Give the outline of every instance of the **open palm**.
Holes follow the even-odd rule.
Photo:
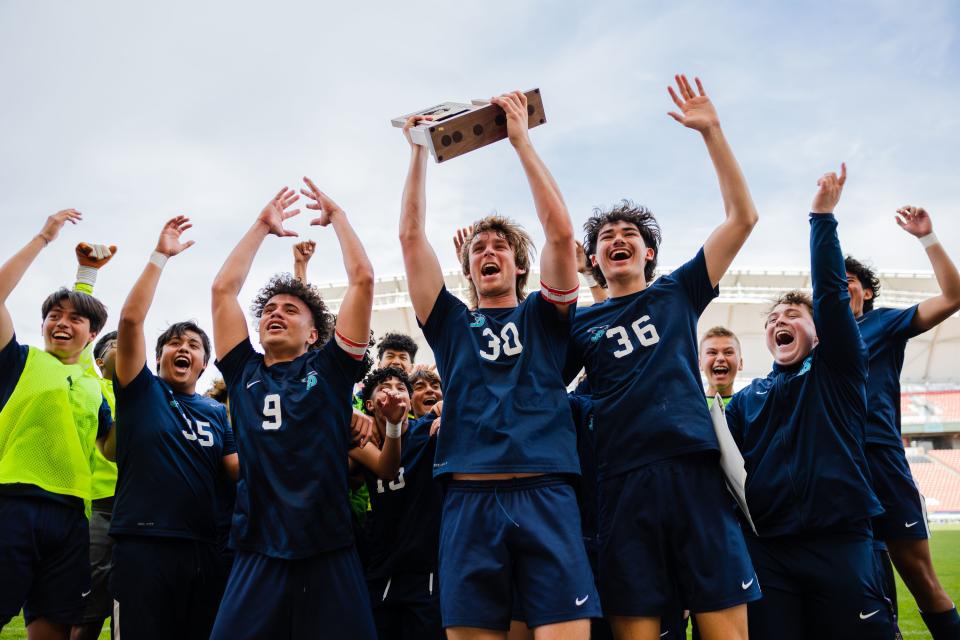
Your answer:
[[[919,238],[927,235],[933,232],[932,221],[927,212],[921,207],[910,206],[908,205],[897,210],[896,215],[897,224],[903,229],[912,235]]]
[[[680,123],[689,128],[702,132],[719,125],[719,117],[712,103],[706,94],[699,78],[694,78],[698,93],[695,93],[685,75],[676,75],[675,79],[677,84],[677,91],[672,87],[668,87],[668,92],[681,112],[668,112],[670,116]]]
[[[183,232],[192,227],[189,218],[181,215],[170,219],[164,226],[159,237],[156,247],[156,251],[169,257],[175,256],[194,245],[193,239],[182,243],[180,239]]]
[[[331,215],[335,212],[342,210],[334,201],[317,187],[310,178],[304,177],[303,179],[307,189],[301,189],[302,194],[314,201],[307,204],[306,208],[320,212],[320,216],[311,220],[310,225],[325,227],[331,223]]]
[[[300,213],[299,209],[288,210],[300,197],[286,186],[264,207],[257,219],[267,226],[269,233],[281,237],[294,237],[299,235],[295,232],[286,230],[283,225],[286,220]]]

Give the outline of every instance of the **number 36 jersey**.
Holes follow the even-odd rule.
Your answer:
[[[541,297],[539,292],[532,293],[516,308],[481,308],[473,311],[443,287],[423,328],[423,332],[434,353],[444,387],[443,423],[439,432],[434,467],[434,476],[452,473],[558,473],[579,474],[575,429],[562,378],[562,370],[569,342],[569,317],[562,317],[555,306]]]
[[[643,291],[610,299],[591,307],[578,309],[573,328],[571,355],[566,371],[571,378],[584,365],[592,391],[597,443],[598,472],[601,477],[611,477],[659,460],[700,451],[717,450],[718,445],[703,395],[698,366],[697,324],[699,316],[719,291],[710,284],[702,248],[695,257],[669,274],[659,278]]]
[[[320,349],[309,351],[292,361],[264,366],[263,355],[255,351],[247,338],[216,363],[223,374],[229,394],[232,422],[239,455],[240,471],[229,546],[283,559],[299,559],[352,545],[353,540],[348,501],[347,454],[352,442],[349,431],[352,388],[360,362],[341,348],[333,339]]]

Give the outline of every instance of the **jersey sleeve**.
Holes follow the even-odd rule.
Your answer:
[[[313,352],[315,366],[331,368],[340,379],[339,383],[346,389],[345,394],[351,394],[358,372],[363,365],[362,354],[359,360],[349,351],[339,344],[337,340],[331,339],[320,349]]]
[[[813,316],[819,342],[816,351],[827,359],[832,367],[847,371],[860,371],[865,374],[867,367],[867,352],[858,325],[849,306],[850,300],[843,255],[837,233],[837,219],[831,214],[816,214],[810,213],[810,230],[811,275],[813,294]]]
[[[0,410],[5,406],[17,385],[25,368],[29,347],[18,344],[15,334],[0,352]]]
[[[434,341],[441,341],[444,335],[447,321],[454,311],[465,306],[461,301],[448,291],[445,285],[441,290],[425,323],[420,325],[426,338],[430,341],[432,346]]]
[[[98,440],[106,436],[113,427],[113,420],[111,408],[105,396],[102,400],[98,413],[98,428],[96,437]]]
[[[701,247],[696,256],[673,271],[668,277],[676,281],[681,287],[690,301],[698,315],[703,313],[708,304],[719,295],[719,288],[713,286],[710,280],[703,250]]]
[[[923,332],[913,327],[913,321],[916,316],[918,305],[914,305],[906,309],[888,309],[885,314],[884,321],[884,325],[888,336],[893,339],[908,340]]]
[[[222,455],[225,456],[237,453],[236,442],[232,428],[226,418],[225,412],[224,410],[223,422],[224,426],[223,437],[223,446]]]
[[[225,383],[229,389],[240,378],[244,368],[248,361],[257,355],[248,337],[239,343],[221,359],[214,362],[223,375]]]
[[[117,397],[128,397],[132,394],[137,394],[142,393],[149,385],[154,376],[145,363],[141,370],[127,385],[123,386],[118,383],[114,384],[114,391]]]

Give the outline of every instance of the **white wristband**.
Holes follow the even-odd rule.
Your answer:
[[[149,262],[155,265],[162,270],[164,267],[169,257],[155,250],[150,257]]]
[[[596,280],[591,273],[587,272],[588,273],[579,273],[579,278],[581,285],[588,288],[592,288],[598,286],[598,284]]]
[[[98,269],[90,266],[78,265],[75,283],[87,285],[93,287],[97,279]]]
[[[918,238],[920,242],[924,249],[926,249],[934,245],[939,243],[939,240],[934,232],[932,232],[922,237]]]
[[[386,437],[395,439],[401,437],[401,424],[395,424],[387,420],[386,429]]]

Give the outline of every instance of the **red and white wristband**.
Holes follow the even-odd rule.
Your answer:
[[[368,343],[359,343],[351,340],[342,335],[340,332],[335,330],[335,340],[337,345],[349,355],[356,360],[362,360],[368,347]]]
[[[580,286],[567,290],[562,290],[550,287],[541,280],[541,296],[550,303],[561,305],[567,305],[575,303],[578,299]]]

